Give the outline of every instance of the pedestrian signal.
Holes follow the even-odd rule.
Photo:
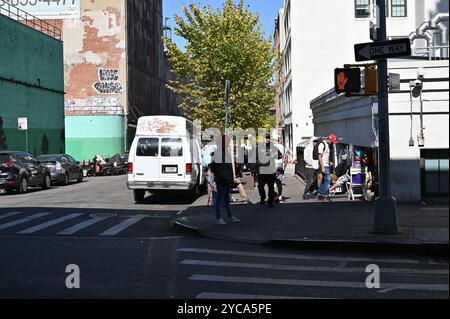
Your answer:
[[[339,69],[339,68],[335,70],[335,89],[337,94],[346,93],[361,93],[361,72],[360,68],[345,68]]]

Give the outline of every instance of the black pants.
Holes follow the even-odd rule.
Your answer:
[[[316,181],[316,170],[315,170],[312,168],[306,168],[306,186],[304,194],[304,197],[308,196],[307,195],[312,193],[315,189],[314,184]]]
[[[277,193],[279,197],[283,195],[283,183],[280,179],[276,178],[276,182],[277,188],[278,193]]]
[[[265,186],[268,185],[269,192],[268,195],[268,199],[269,203],[274,203],[275,197],[275,186],[276,176],[275,174],[265,175],[261,175],[261,173],[258,177],[258,185],[259,193],[261,198],[261,202],[266,200],[266,195]]]

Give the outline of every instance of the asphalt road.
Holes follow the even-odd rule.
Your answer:
[[[134,205],[131,193],[125,189],[125,177],[90,178],[86,183],[54,188],[48,191],[35,191],[25,195],[0,196],[0,298],[65,298],[186,299],[249,299],[372,298],[449,298],[448,286],[449,272],[448,259],[432,258],[409,255],[399,255],[304,251],[210,240],[188,236],[170,229],[170,220],[180,210],[191,204],[189,199],[182,196],[150,197],[144,205]],[[380,289],[367,289],[367,265],[377,265],[380,270]],[[66,287],[67,265],[76,265],[79,270],[80,288],[70,289]]]

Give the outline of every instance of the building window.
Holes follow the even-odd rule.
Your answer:
[[[356,18],[366,18],[370,16],[370,0],[355,0],[355,14]]]
[[[393,17],[406,17],[407,15],[407,5],[406,0],[392,0],[391,11],[392,18]]]
[[[423,196],[448,196],[449,192],[449,163],[448,150],[422,150],[421,155],[422,183],[422,190]]]

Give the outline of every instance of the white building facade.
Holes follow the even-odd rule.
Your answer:
[[[370,42],[370,21],[376,21],[376,8],[374,4],[375,0],[334,0],[312,1],[285,0],[285,4],[278,20],[279,27],[283,33],[280,44],[283,79],[283,88],[281,101],[282,119],[280,124],[283,134],[285,144],[293,151],[299,143],[310,138],[314,133],[314,128],[310,106],[310,101],[334,86],[334,69],[344,65],[355,63],[354,44]],[[448,12],[448,0],[387,0],[387,32],[389,38],[402,38],[407,37],[413,32],[425,21],[430,20],[437,12]],[[419,36],[416,45],[422,47],[426,46],[426,36]],[[439,44],[439,38],[435,43]]]

